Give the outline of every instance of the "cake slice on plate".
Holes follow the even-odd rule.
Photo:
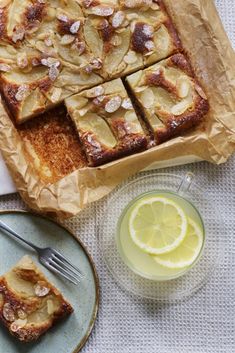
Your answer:
[[[26,342],[36,340],[58,321],[73,312],[72,306],[67,302],[59,291],[47,280],[43,274],[37,267],[29,256],[24,256],[12,269],[0,278],[0,319],[7,328],[11,334],[21,341]]]

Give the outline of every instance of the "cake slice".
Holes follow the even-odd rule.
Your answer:
[[[122,0],[118,2],[113,0],[97,1],[85,1],[80,1],[87,18],[84,31],[86,42],[89,48],[95,57],[99,59],[101,68],[101,73],[104,78],[113,78],[122,76],[126,74],[142,68],[146,65],[156,62],[182,49],[179,38],[172,22],[161,0]]]
[[[203,90],[198,83],[188,60],[184,55],[179,53],[172,56],[171,57],[145,69],[137,72],[127,77],[126,80],[129,86],[132,96],[140,113],[152,130],[157,144],[165,141],[173,136],[178,135],[201,122],[209,109],[208,100]]]
[[[77,129],[82,145],[87,157],[90,166],[96,166],[113,160],[125,156],[144,150],[147,144],[147,139],[143,128],[134,110],[121,79],[116,79],[80,93],[65,100],[66,107]]]
[[[26,342],[36,340],[59,320],[72,313],[73,309],[69,303],[65,300],[60,292],[48,281],[40,270],[36,266],[29,256],[24,256],[12,269],[0,278],[0,319],[7,328],[11,334],[21,341]]]

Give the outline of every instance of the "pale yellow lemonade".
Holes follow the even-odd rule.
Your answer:
[[[199,213],[193,204],[177,194],[169,192],[154,191],[147,193],[141,195],[132,201],[123,211],[118,222],[116,239],[118,250],[123,260],[133,271],[142,276],[150,279],[162,281],[173,279],[178,277],[185,273],[196,263],[200,256],[204,245],[205,232],[202,219]],[[146,197],[164,197],[178,205],[191,220],[195,222],[203,235],[203,239],[200,250],[196,259],[191,265],[181,268],[168,268],[159,264],[154,260],[154,256],[140,249],[133,241],[130,235],[129,226],[129,222],[132,211],[139,200]]]

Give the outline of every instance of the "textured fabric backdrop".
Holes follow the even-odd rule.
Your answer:
[[[128,294],[118,287],[108,271],[103,261],[100,257],[98,249],[97,231],[98,216],[102,211],[107,199],[99,202],[91,206],[80,215],[67,223],[86,244],[95,261],[100,279],[101,287],[101,299],[99,315],[94,329],[90,338],[82,352],[87,353],[212,353],[235,353],[235,223],[235,158],[233,157],[224,165],[216,166],[203,162],[197,164],[180,167],[168,168],[167,172],[183,174],[189,169],[196,174],[197,182],[201,183],[211,196],[215,205],[220,211],[225,221],[225,228],[222,235],[225,246],[225,258],[219,272],[213,276],[205,286],[191,298],[186,301],[176,305],[168,305],[140,299]],[[220,13],[226,30],[235,48],[235,0],[216,0],[216,4]],[[16,194],[0,197],[0,208],[25,208],[24,204]],[[47,353],[70,353],[60,350],[59,346],[56,352]]]

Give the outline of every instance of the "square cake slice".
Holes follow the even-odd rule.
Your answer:
[[[69,303],[65,300],[60,292],[48,281],[40,270],[36,266],[29,256],[24,256],[12,269],[0,278],[0,319],[7,328],[11,334],[21,341],[28,342],[36,340],[50,328],[58,320],[72,313],[73,309]]]
[[[101,73],[104,78],[113,78],[122,76],[126,74],[142,68],[146,65],[154,63],[181,50],[181,43],[173,24],[161,0],[122,0],[118,2],[113,0],[99,1],[87,1],[80,1],[87,18],[84,30],[85,39],[89,49],[100,62],[101,69]]]
[[[188,60],[184,55],[179,53],[174,55],[169,58],[149,67],[145,70],[139,71],[127,77],[126,79],[134,99],[141,115],[150,126],[155,137],[156,143],[164,142],[173,136],[178,135],[201,122],[209,109],[208,100],[203,90],[198,83]]]
[[[80,93],[65,100],[66,106],[71,117],[74,122],[76,127],[90,166],[96,166],[116,159],[125,156],[144,150],[147,145],[147,139],[142,126],[134,110],[121,79],[116,79]]]

